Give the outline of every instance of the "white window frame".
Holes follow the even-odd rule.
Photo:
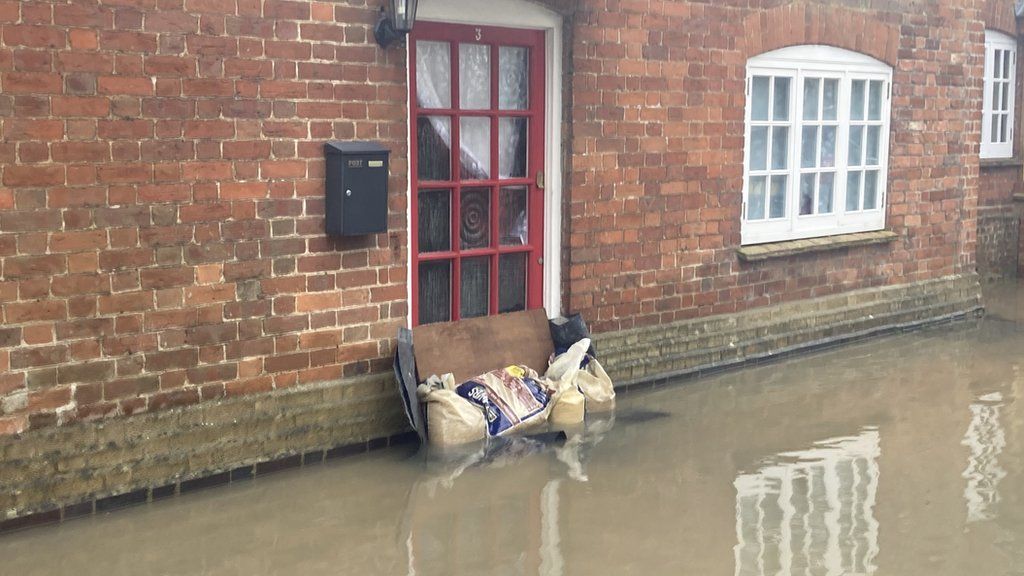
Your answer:
[[[1013,154],[1013,140],[1015,117],[1016,53],[1017,43],[1011,36],[992,30],[985,30],[985,49],[982,136],[980,151],[980,158],[1011,158]],[[994,121],[1000,126],[995,130],[993,126]],[[1003,123],[1005,123],[1005,137],[1003,133]],[[996,69],[997,64],[1001,65],[1001,70]]]
[[[803,45],[778,49],[749,59],[747,63],[742,217],[741,244],[746,245],[879,230],[885,228],[891,101],[892,67],[867,55],[824,45]],[[749,190],[751,179],[750,153],[751,149],[752,83],[755,76],[790,77],[788,168],[773,173],[788,174],[786,208],[784,218],[748,220]],[[803,82],[805,78],[819,78],[838,79],[837,127],[832,213],[799,215],[802,134]],[[852,121],[854,125],[880,125],[878,163],[866,169],[878,171],[876,208],[867,210],[846,211],[848,161],[848,147],[851,124],[850,103],[852,82],[862,79],[869,87],[872,80],[881,82],[881,113],[878,121]],[[766,214],[768,209],[770,191],[766,190]],[[809,126],[822,124],[821,120],[806,122]],[[865,88],[865,111],[868,93]],[[816,170],[804,169],[805,174]]]

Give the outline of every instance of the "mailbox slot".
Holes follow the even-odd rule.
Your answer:
[[[349,236],[381,233],[387,231],[387,191],[390,151],[376,142],[345,142],[334,141],[325,143],[326,177],[326,230],[329,235],[340,236]]]

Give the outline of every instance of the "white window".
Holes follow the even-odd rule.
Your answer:
[[[866,55],[832,47],[814,45],[783,48],[748,59],[742,238],[743,245],[878,230],[884,228],[889,131],[891,67]]]
[[[1015,89],[1016,42],[1009,36],[995,31],[985,30],[985,55],[982,139],[980,154],[981,158],[1008,158],[1013,156],[1013,136]]]

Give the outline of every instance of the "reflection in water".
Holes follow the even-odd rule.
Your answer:
[[[998,484],[1008,474],[1000,465],[998,458],[1006,445],[1005,432],[1000,421],[1001,411],[1004,405],[1002,393],[994,392],[982,396],[969,406],[971,413],[971,420],[962,443],[970,449],[967,467],[962,476],[968,480],[963,494],[967,505],[967,523],[993,519],[995,516],[994,506],[1000,499]]]
[[[810,449],[779,454],[775,461],[760,468],[757,472],[739,475],[734,482],[736,490],[736,522],[735,571],[736,575],[849,574],[873,574],[877,568],[874,562],[878,552],[878,525],[873,512],[878,487],[880,446],[878,429],[870,428],[853,437],[839,438],[820,442]]]

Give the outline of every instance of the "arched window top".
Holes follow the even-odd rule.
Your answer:
[[[985,29],[985,40],[986,44],[1003,44],[1015,48],[1017,43],[1015,39],[1011,36],[999,31],[991,29]]]
[[[748,66],[767,67],[794,68],[837,69],[891,73],[892,68],[887,64],[869,55],[841,48],[824,45],[800,45],[786,47],[774,50],[752,57],[748,61]]]

